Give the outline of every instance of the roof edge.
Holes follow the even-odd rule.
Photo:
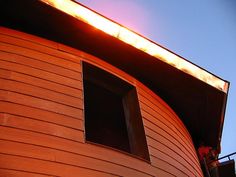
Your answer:
[[[223,92],[227,94],[229,87],[229,82],[220,78],[187,60],[182,57],[159,45],[131,30],[103,16],[76,2],[71,0],[38,0],[49,5],[61,11],[98,29],[106,33],[107,34],[112,36],[150,55],[163,62],[168,64],[181,71],[194,77]]]

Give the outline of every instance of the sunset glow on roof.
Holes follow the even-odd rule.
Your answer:
[[[70,0],[39,0],[45,3],[72,16],[77,19],[82,21],[110,35],[152,56],[182,71],[183,72],[188,74],[226,93],[228,92],[228,83],[225,81],[217,77],[195,65],[189,62],[177,55],[154,43],[132,31],[104,17],[77,3]]]

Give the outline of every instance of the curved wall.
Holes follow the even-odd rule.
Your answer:
[[[165,102],[142,84],[127,74],[95,57],[60,44],[27,34],[4,28],[0,28],[0,150],[0,174],[7,176],[20,176],[29,177],[37,175],[41,177],[52,176],[64,176],[68,177],[87,176],[133,176],[137,177],[154,176],[202,176],[202,174],[198,160],[190,135],[179,118]],[[151,163],[139,159],[127,154],[108,148],[97,145],[86,143],[84,136],[83,101],[82,74],[81,61],[85,61],[97,66],[123,79],[136,87],[147,140]]]

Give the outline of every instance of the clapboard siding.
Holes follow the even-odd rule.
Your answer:
[[[82,111],[83,110],[79,109],[65,105],[59,104],[55,102],[39,98],[26,95],[13,92],[9,91],[1,90],[0,88],[0,95],[2,95],[4,101],[12,102],[24,105],[29,106],[40,109],[46,110],[64,115],[76,118],[81,118],[82,116]],[[1,100],[1,96],[0,98]]]
[[[176,160],[174,161],[184,165],[185,169],[183,175],[188,171],[190,171],[194,177],[194,175],[201,175],[201,171],[199,167],[199,163],[197,159],[196,153],[190,136],[186,131],[187,131],[183,124],[178,120],[174,120],[178,118],[176,114],[168,108],[168,106],[159,97],[154,95],[148,91],[152,96],[145,97],[140,95],[144,95],[145,89],[141,84],[138,88],[141,111],[144,119],[143,121],[146,128],[146,133],[147,137],[148,145],[152,147],[156,147],[156,151],[158,148],[160,152],[154,151],[150,151],[150,155],[157,157],[161,151],[172,156]],[[166,112],[170,112],[167,115]],[[163,131],[157,131],[161,129]],[[176,168],[179,165],[175,165]],[[152,104],[149,103],[152,102]]]
[[[31,67],[26,66],[21,64],[15,63],[8,61],[0,60],[0,65],[5,67],[3,68],[9,70],[10,70],[28,75],[35,77],[41,78],[45,80],[63,85],[74,88],[77,88],[79,85],[81,88],[81,81],[74,80],[67,77],[62,76],[49,72],[38,69]]]
[[[9,61],[9,62],[21,64],[27,66],[34,67],[34,68],[49,72],[59,75],[67,77],[72,79],[79,80],[80,80],[81,76],[81,72],[77,72],[73,71],[68,68],[65,68],[57,65],[42,61],[36,59],[18,55],[13,53],[5,52],[1,51],[0,59],[2,60]]]
[[[5,145],[0,149],[1,153],[7,154],[11,154],[17,156],[22,156],[30,158],[34,158],[43,160],[52,161],[59,163],[86,168],[95,169],[93,170],[99,169],[99,171],[103,171],[114,174],[118,174],[122,176],[152,176],[147,174],[146,174],[139,169],[133,168],[131,163],[127,168],[127,166],[115,164],[114,162],[103,159],[97,158],[96,155],[91,156],[91,153],[94,153],[92,148],[86,149],[87,147],[83,144],[68,140],[50,136],[34,132],[25,132],[27,131],[17,129],[4,127],[5,132],[12,132],[12,136],[17,132],[25,138],[24,141],[22,138],[16,139],[17,142],[10,142],[11,139],[8,135],[8,140],[0,143]],[[34,134],[38,139],[32,142],[31,138]],[[107,158],[116,158],[110,154],[106,154],[111,156]],[[33,143],[33,145],[27,143],[29,142]],[[6,139],[7,135],[2,138]],[[7,144],[15,144],[13,146]],[[47,142],[39,141],[43,140]],[[87,153],[83,153],[84,150]],[[22,148],[24,150],[22,153]]]
[[[185,145],[184,141],[181,140],[177,135],[172,132],[165,129],[165,126],[158,126],[158,124],[153,123],[146,119],[143,120],[145,127],[147,127],[146,134],[150,136],[151,137],[155,136],[155,134],[159,134],[159,135],[164,137],[169,141],[174,144],[185,153],[191,157],[193,154],[193,153],[189,148],[189,147]]]
[[[159,152],[155,151],[157,153],[154,153],[154,151],[150,154],[157,156],[155,157],[159,157],[159,153],[164,153],[166,152],[167,155],[171,155],[171,158],[172,160],[168,162],[176,164],[177,161],[177,167],[179,164],[182,168],[183,165],[185,168],[192,168],[192,164],[190,162],[192,161],[187,161],[188,158],[184,152],[184,156],[179,156],[176,154],[180,154],[182,153],[180,152],[185,150],[183,149],[176,148],[176,150],[173,150],[170,148],[177,145],[173,143],[163,135],[162,135],[158,133],[147,133],[148,138],[156,137],[158,140],[158,142],[154,140],[155,142],[152,144],[157,143],[159,144],[151,146],[156,147],[155,149],[159,150]],[[163,147],[165,149],[170,149],[169,151],[162,151]],[[147,128],[146,127],[147,132],[148,132],[152,131],[150,130]],[[149,141],[151,141],[150,139]],[[165,160],[164,158],[163,160]]]
[[[144,163],[141,161],[133,158],[124,154],[119,153],[119,152],[107,149],[103,147],[97,146],[95,149],[94,145],[81,143],[76,142],[57,137],[51,136],[44,134],[36,132],[26,131],[19,129],[3,126],[5,127],[1,127],[0,132],[1,133],[5,132],[5,134],[1,136],[1,139],[9,141],[12,141],[25,144],[30,144],[35,146],[44,147],[52,150],[53,149],[71,153],[90,157],[96,159],[100,159],[106,162],[108,162],[119,165],[119,166],[128,167],[131,169],[135,170],[140,171],[141,168],[144,173],[143,176],[146,173],[150,173],[155,174],[156,170],[151,168],[151,167],[148,163]],[[32,137],[36,137],[33,140]],[[19,135],[16,137],[14,136]]]
[[[145,91],[147,90],[140,89],[139,92],[140,99],[144,106],[146,105],[146,109],[150,109],[148,111],[154,112],[154,116],[156,114],[158,114],[164,119],[170,123],[170,125],[176,129],[176,132],[178,132],[182,134],[184,138],[191,141],[191,137],[183,124],[178,117],[168,105],[159,98],[154,95],[149,91]],[[142,88],[141,85],[140,88]],[[142,101],[143,99],[143,103]]]
[[[14,155],[15,156],[21,156],[29,158],[37,159],[69,165],[82,168],[87,168],[95,170],[98,169],[103,172],[108,172],[109,174],[113,174],[115,175],[119,173],[119,175],[124,176],[150,176],[136,170],[117,165],[109,162],[103,161],[100,160],[95,158],[86,156],[84,155],[67,152],[50,148],[41,147],[33,145],[11,142],[4,141],[2,148],[1,153]],[[21,152],[21,148],[22,149],[26,150],[23,152]],[[73,175],[76,176],[76,174]],[[89,166],[87,165],[90,164]]]
[[[53,91],[53,92],[71,96],[77,98],[82,98],[82,90],[78,89],[76,89],[59,84],[45,80],[41,78],[30,76],[26,74],[17,72],[15,71],[8,70],[4,68],[0,64],[0,76],[1,78],[15,81],[30,84],[28,85],[36,86],[40,88],[42,88]]]
[[[18,156],[6,154],[0,154],[0,162],[2,167],[4,168],[8,168],[18,170],[20,170],[24,169],[24,171],[33,173],[38,174],[43,174],[51,176],[73,177],[79,176],[78,175],[78,174],[84,177],[92,177],[96,176],[101,177],[107,177],[116,176],[111,174],[105,173],[98,171],[93,170],[79,167],[80,166],[75,166],[59,163],[58,163],[51,161],[42,160],[34,158],[30,158],[21,156]]]
[[[172,109],[160,98],[151,91],[145,86],[132,77],[111,65],[95,57],[80,51],[58,43],[9,29],[4,28],[0,28],[0,148],[0,172],[12,177],[19,176],[70,176],[138,176],[142,177],[149,176],[161,176],[165,177],[178,176],[203,176],[200,167],[192,141],[191,137],[184,125]],[[82,65],[81,64],[82,60],[101,68],[128,82],[136,87],[151,160],[150,163],[124,152],[103,146],[89,143],[85,141],[83,106]]]
[[[16,54],[20,56],[25,56],[25,57],[34,59],[55,65],[60,66],[63,68],[66,68],[76,72],[80,72],[81,68],[77,69],[77,68],[80,64],[77,57],[66,52],[62,52],[61,50],[55,50],[54,48],[50,48],[48,45],[48,41],[45,41],[44,44],[40,43],[37,42],[41,42],[36,39],[34,42],[27,42],[27,40],[21,39],[17,35],[13,30],[10,36],[8,32],[8,34],[3,34],[4,37],[1,37],[0,40],[2,44],[0,46],[0,50],[4,51],[8,51],[10,53]],[[59,48],[58,43],[54,44],[57,46],[56,49]],[[35,38],[31,34],[30,38]],[[70,61],[70,63],[67,62]]]
[[[190,142],[184,145],[188,146],[192,149],[193,148],[192,141],[191,137],[189,133],[182,122],[169,106],[162,100],[156,95],[149,90],[139,89],[139,95],[141,104],[143,104],[143,106],[146,106],[144,110],[146,110],[146,112],[149,112],[153,113],[153,115],[159,115],[159,119],[160,121],[164,120],[167,125],[171,127],[177,134],[181,135],[183,139]],[[142,84],[141,86],[138,88],[142,88]],[[194,152],[195,156],[196,158],[196,154]]]
[[[173,146],[171,147],[170,145],[162,143],[160,139],[160,141],[156,141],[149,137],[148,136],[148,141],[152,143],[153,144],[149,145],[150,147],[150,155],[154,157],[160,158],[160,154],[162,154],[163,159],[162,160],[166,162],[167,161],[168,161],[169,164],[173,166],[177,169],[185,172],[186,173],[191,173],[193,174],[189,176],[191,176],[195,173],[193,168],[194,164],[190,164],[189,161],[186,160],[186,158],[182,157],[180,153],[173,150]],[[166,159],[170,159],[168,160]],[[170,157],[172,158],[169,158]]]
[[[158,166],[161,167],[161,164],[157,164],[156,161],[162,161],[174,170],[180,172],[178,173],[183,173],[187,175],[188,176],[194,176],[194,174],[190,171],[186,171],[185,168],[187,168],[183,165],[177,162],[176,159],[173,158],[163,152],[158,150],[157,156],[151,155],[151,158],[154,166]],[[162,168],[165,169],[167,168],[163,168],[163,166],[162,165]],[[171,173],[175,175],[177,174],[173,173]],[[150,148],[152,148],[151,146]]]
[[[77,108],[81,108],[81,99],[76,98],[69,96],[60,94],[56,92],[49,90],[41,88],[27,84],[10,80],[2,79],[0,77],[0,82],[5,84],[1,84],[1,88],[0,89],[4,90],[22,94],[26,95],[43,99],[66,105],[69,106]]]
[[[1,113],[10,114],[22,117],[25,117],[36,120],[40,120],[46,122],[53,123],[57,125],[61,125],[67,127],[80,130],[81,129],[83,128],[83,119],[73,118],[67,116],[52,112],[50,112],[46,110],[42,110],[40,109],[27,106],[9,102],[1,101],[0,102],[0,111]]]
[[[23,170],[18,170],[6,169],[0,168],[0,177],[37,177],[35,176],[40,177],[57,177],[55,176],[49,175],[37,174],[29,172],[21,171]]]
[[[160,168],[164,169],[174,176],[176,176],[187,177],[188,175],[183,171],[182,171],[174,166],[173,166],[168,162],[164,160],[151,156],[152,164],[154,166],[156,166]]]
[[[148,113],[144,111],[143,112],[144,119],[145,125],[145,126],[149,128],[154,131],[151,132],[158,132],[155,136],[156,136],[162,132],[164,133],[160,134],[164,137],[165,137],[165,140],[170,142],[176,146],[179,149],[184,152],[188,151],[187,154],[187,156],[188,158],[194,160],[192,161],[196,161],[195,157],[191,155],[190,150],[187,150],[187,147],[183,145],[187,143],[180,138],[183,138],[174,131],[167,125],[159,120],[157,121],[153,116]],[[147,120],[150,120],[150,122],[145,121]],[[157,131],[161,129],[163,131]],[[151,134],[156,134],[154,133],[153,133]],[[176,143],[173,143],[174,142]],[[193,152],[193,149],[192,150]]]
[[[168,122],[164,115],[163,115],[159,112],[154,111],[152,110],[147,106],[141,102],[140,103],[141,108],[143,111],[143,116],[148,120],[149,120],[155,124],[167,130],[170,134],[174,134],[175,137],[181,141],[182,141],[184,142],[188,140],[178,131],[178,127],[172,123]]]
[[[81,129],[80,130],[76,129],[77,130],[70,128],[66,127],[52,123],[45,122],[43,121],[35,120],[27,118],[14,115],[12,115],[0,113],[1,120],[0,121],[0,125],[6,126],[9,127],[13,127],[25,130],[30,131],[38,132],[46,134],[53,136],[56,136],[76,141],[79,141],[83,140],[83,127],[76,127]]]
[[[175,163],[176,161],[180,164],[186,167],[191,169],[193,164],[192,165],[192,161],[188,160],[188,155],[187,157],[188,152],[182,147],[182,149],[179,145],[178,147],[178,143],[174,142],[177,141],[173,138],[169,137],[169,135],[164,132],[163,131],[159,129],[159,131],[157,128],[157,132],[155,132],[147,127],[146,128],[146,132],[148,137],[158,137],[159,142],[158,143],[162,142],[161,146],[159,143],[157,146],[153,146],[154,148],[160,151],[161,154],[163,152],[162,149],[167,149],[170,147],[176,146],[177,147],[176,150],[171,150],[170,148],[171,152],[170,153],[167,151],[165,151],[165,155],[166,154],[169,156],[171,153],[172,162],[174,159]],[[156,151],[156,153],[151,153],[151,154],[156,156],[159,152]],[[182,153],[185,155],[179,156],[175,154],[180,154]],[[150,145],[150,150],[151,149],[152,145]],[[164,144],[164,148],[163,146]],[[183,158],[184,157],[186,158]]]

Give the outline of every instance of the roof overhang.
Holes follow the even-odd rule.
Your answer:
[[[182,57],[157,44],[128,29],[121,25],[114,22],[71,0],[39,0],[35,1],[29,0],[8,0],[0,2],[1,8],[1,25],[46,38],[78,49],[94,55],[132,75],[151,89],[170,105],[182,120],[188,129],[195,143],[200,139],[212,146],[217,147],[220,142],[222,132],[227,95],[228,94],[229,82],[225,81],[188,61]]]

